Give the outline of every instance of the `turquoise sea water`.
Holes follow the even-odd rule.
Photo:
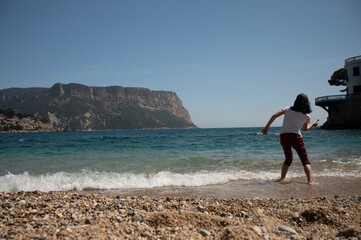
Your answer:
[[[0,191],[28,191],[35,190],[46,191],[98,189],[147,188],[163,186],[198,186],[224,183],[235,180],[249,180],[256,179],[267,180],[278,179],[284,158],[282,149],[279,143],[279,128],[271,128],[268,135],[261,135],[261,128],[229,128],[225,129],[152,130],[75,132],[0,134]],[[329,131],[316,128],[302,134],[311,161],[314,177],[321,176],[346,176],[361,177],[361,130]],[[296,153],[294,152],[295,159],[289,171],[289,177],[299,177],[304,175],[302,166]]]

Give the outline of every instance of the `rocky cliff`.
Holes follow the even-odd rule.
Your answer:
[[[58,83],[50,88],[13,88],[0,90],[0,108],[11,108],[22,113],[31,114],[41,118],[49,118],[51,123],[60,128],[72,130],[103,130],[126,129],[148,129],[171,128],[193,128],[197,127],[192,123],[189,113],[183,106],[182,102],[174,92],[164,91],[154,91],[144,88],[129,88],[117,86],[103,87],[91,87],[79,84],[64,84]]]

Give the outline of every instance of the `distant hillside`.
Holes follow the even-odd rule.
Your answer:
[[[107,130],[130,129],[149,129],[172,128],[197,128],[192,122],[189,113],[183,106],[182,102],[174,92],[164,91],[154,91],[144,88],[129,88],[117,86],[105,87],[91,87],[79,84],[64,84],[58,83],[50,88],[13,88],[0,90],[0,108],[11,108],[18,112],[33,115],[38,118],[48,118],[53,125],[59,128],[70,130]]]

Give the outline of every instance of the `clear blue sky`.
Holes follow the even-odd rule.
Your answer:
[[[305,0],[301,1],[285,0],[140,0],[136,1],[124,0],[93,1],[89,0],[18,0],[0,0],[0,89],[15,87],[50,87],[55,83],[79,83],[92,86],[108,86],[143,87],[155,90],[167,90],[176,92],[191,115],[193,122],[200,127],[233,127],[264,126],[271,115],[282,107],[292,104],[297,94],[303,92],[308,94],[313,106],[312,120],[319,118],[322,124],[328,115],[322,108],[314,106],[314,97],[337,94],[343,87],[330,87],[327,81],[335,70],[343,67],[345,58],[361,55],[361,0]],[[279,119],[273,126],[282,124]]]

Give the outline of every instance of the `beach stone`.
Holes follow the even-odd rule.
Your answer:
[[[297,232],[293,229],[289,227],[282,225],[278,227],[278,230],[287,232],[292,234],[296,234]]]
[[[10,208],[11,206],[11,204],[9,203],[4,203],[0,206],[2,206],[2,208]]]
[[[258,236],[262,237],[263,233],[261,228],[257,226],[253,226],[252,229]]]
[[[14,212],[12,211],[8,214],[13,218],[17,218],[17,214]]]
[[[61,236],[64,237],[68,235],[68,232],[65,230],[63,230],[59,232],[58,231],[57,236]]]
[[[79,220],[78,219],[78,216],[77,215],[73,213],[72,215],[72,219],[75,221]]]
[[[90,218],[88,218],[85,220],[85,224],[89,224],[92,225],[93,223]]]
[[[128,216],[134,216],[134,214],[133,210],[129,209],[131,210],[128,210]]]
[[[200,229],[199,231],[202,236],[206,237],[211,235],[212,234],[208,231],[204,229]]]
[[[201,212],[204,212],[205,211],[205,207],[204,207],[200,205],[196,208]]]
[[[248,218],[248,214],[244,211],[240,211],[239,216],[241,217]]]
[[[299,219],[300,216],[298,212],[294,212],[292,215],[292,218],[295,219]]]
[[[27,238],[34,239],[45,240],[46,238],[46,237],[36,234],[32,235],[28,235]]]
[[[146,234],[143,232],[145,231],[139,230],[138,233],[141,237],[146,237]]]
[[[33,194],[37,195],[41,195],[42,193],[38,190],[36,190],[32,192]]]
[[[10,197],[8,194],[4,194],[2,197],[5,199],[9,199]]]
[[[65,226],[67,226],[69,224],[67,220],[62,220],[61,222],[60,220],[60,225]]]
[[[133,222],[138,221],[142,221],[143,219],[139,214],[135,214],[132,218],[132,221],[135,221]]]

